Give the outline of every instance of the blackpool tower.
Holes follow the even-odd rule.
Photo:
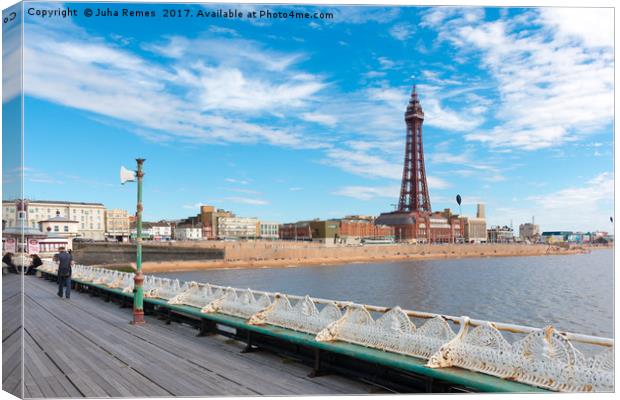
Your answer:
[[[431,207],[425,169],[422,136],[422,127],[424,119],[424,114],[414,85],[405,113],[406,131],[406,141],[403,170],[398,208],[396,211],[382,213],[374,223],[393,227],[397,241],[407,241],[412,240],[426,242],[432,240],[430,223]]]
[[[398,209],[399,212],[410,212],[414,211],[423,212],[431,212],[431,207],[425,170],[423,145],[422,138],[422,126],[424,119],[424,114],[414,85],[409,103],[405,113],[405,120],[407,128],[405,153],[403,171]]]

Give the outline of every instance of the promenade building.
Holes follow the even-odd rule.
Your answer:
[[[539,226],[533,223],[526,223],[519,225],[519,236],[522,241],[536,242],[540,240],[540,230]]]
[[[61,216],[59,211],[57,211],[56,216],[39,222],[40,231],[56,237],[71,239],[78,237],[79,233],[79,222],[65,217]]]
[[[76,227],[77,221],[71,221],[59,215],[43,222],[43,231],[40,223],[38,227],[32,227],[27,222],[31,220],[29,216],[29,202],[26,200],[18,200],[14,202],[15,208],[15,222],[8,226],[7,221],[3,219],[2,242],[2,248],[3,252],[13,252],[11,253],[23,252],[29,254],[37,254],[47,257],[57,252],[60,247],[71,249],[73,244],[72,240],[75,236],[77,231]]]
[[[394,228],[386,225],[375,225],[375,218],[371,216],[348,216],[339,220],[339,234],[342,242],[349,244],[359,243],[364,239],[392,239],[394,236]]]
[[[260,235],[260,221],[256,218],[232,217],[218,217],[217,222],[217,237],[221,239],[225,239],[229,238],[234,239],[257,239]]]
[[[143,221],[142,223],[142,227],[141,231],[142,239],[148,240],[152,240],[153,236],[152,222]],[[130,225],[130,238],[134,240],[137,236],[137,229],[136,224],[137,223],[133,222]]]
[[[486,243],[488,238],[487,231],[486,219],[482,218],[463,217],[464,221],[464,238],[466,243]]]
[[[51,219],[58,215],[72,221],[78,221],[78,230],[77,237],[96,240],[105,240],[105,206],[101,203],[76,202],[68,201],[28,200],[29,207],[28,220],[23,222],[29,227],[37,229],[40,222]],[[17,213],[15,201],[3,201],[3,218],[6,227],[17,227]]]
[[[218,218],[230,218],[235,217],[235,213],[221,209],[217,209],[213,206],[209,205],[200,205],[200,212],[195,216],[190,217],[182,221],[181,224],[187,224],[196,226],[200,225],[202,230],[202,239],[216,239],[218,236]]]
[[[174,234],[174,238],[181,241],[194,240],[202,240],[203,237],[202,234],[203,231],[201,226],[196,227],[180,225],[175,227]]]
[[[301,221],[293,223],[289,223],[280,225],[280,237],[282,240],[305,241],[311,241],[326,244],[337,244],[342,242],[340,232],[340,220],[326,220],[314,219],[316,220],[305,221]]]
[[[126,241],[130,234],[130,222],[127,210],[116,209],[105,210],[105,234],[107,238],[119,241]]]
[[[464,240],[464,223],[463,219],[457,215],[452,214],[451,210],[448,208],[441,212],[434,212],[428,217],[429,229],[429,241],[432,243],[462,243]]]
[[[487,230],[487,239],[488,243],[513,243],[515,240],[513,229],[507,226],[493,226]]]
[[[163,241],[172,240],[172,225],[168,222],[148,222],[144,221],[142,224],[142,238],[148,240]],[[137,228],[135,222],[131,224],[131,238],[137,238]]]
[[[260,221],[260,235],[259,235],[261,239],[270,240],[277,240],[279,237],[279,224],[274,222],[270,222]]]
[[[334,244],[339,243],[340,235],[340,220],[310,220],[311,237],[313,242],[318,242],[326,244]]]
[[[541,234],[541,238],[544,243],[551,244],[556,244],[565,243],[569,241],[569,236],[573,234],[573,231],[546,231]]]
[[[297,221],[299,222],[281,224],[279,227],[279,236],[281,240],[298,241],[312,241],[312,230],[310,226],[310,221]]]
[[[151,227],[151,231],[153,236],[153,240],[172,240],[172,225],[168,222],[155,222],[157,223],[152,223]]]

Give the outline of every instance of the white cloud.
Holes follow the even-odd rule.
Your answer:
[[[445,189],[451,186],[448,182],[440,178],[432,176],[427,176],[427,182],[429,189],[429,190],[436,189]]]
[[[337,123],[337,119],[335,116],[326,114],[318,113],[314,113],[308,112],[310,113],[302,113],[301,118],[306,121],[313,122],[325,125],[331,127],[335,126]]]
[[[376,155],[369,154],[369,152],[352,150],[333,148],[325,151],[328,158],[324,164],[335,166],[345,171],[358,175],[373,178],[377,178],[398,179],[402,173],[402,166],[399,164],[391,163]]]
[[[226,178],[225,181],[231,183],[239,184],[244,185],[246,185],[250,182],[247,180],[231,178]]]
[[[590,213],[583,210],[593,211],[598,209],[601,202],[605,202],[607,206],[611,206],[614,196],[614,179],[612,173],[608,172],[598,175],[586,182],[584,186],[567,188],[554,193],[538,196],[532,196],[527,199],[533,201],[537,204],[537,207],[547,212],[560,212],[567,217],[571,214],[582,214],[587,217]],[[611,213],[614,207],[610,207],[607,211]]]
[[[438,14],[427,15],[427,19],[434,22],[439,31],[439,38],[450,42],[464,55],[480,54],[482,66],[487,69],[496,82],[500,101],[495,117],[500,121],[494,128],[474,131],[467,135],[466,139],[484,142],[494,147],[518,148],[532,150],[550,147],[578,139],[582,136],[609,126],[613,117],[613,50],[607,46],[613,38],[610,33],[608,15],[613,10],[607,9],[591,12],[587,9],[563,9],[553,8],[524,14],[512,20],[504,19],[491,22],[483,22],[475,18],[469,20],[454,10]],[[528,30],[528,24],[543,23],[543,29]],[[599,27],[595,21],[599,14],[606,14]],[[578,16],[582,11],[585,17],[577,23]],[[478,113],[484,113],[486,109],[480,108]]]
[[[196,203],[194,204],[185,205],[181,206],[185,209],[194,210],[199,210],[203,203]]]
[[[464,110],[457,112],[457,111],[441,105],[438,99],[432,98],[425,100],[423,107],[425,115],[425,125],[433,126],[450,131],[470,131],[479,126],[484,122],[484,119],[480,117],[476,117]]]
[[[256,195],[260,194],[260,192],[250,189],[234,188],[230,188],[226,190],[228,190],[234,192],[246,194],[251,194]]]
[[[238,37],[240,36],[236,30],[228,28],[218,26],[214,25],[209,26],[209,31],[215,33],[227,34],[234,37]]]
[[[606,172],[597,175],[587,180],[580,186],[574,186],[535,196],[529,196],[519,203],[522,207],[488,206],[487,210],[490,219],[496,223],[505,224],[507,220],[512,219],[516,221],[529,222],[534,215],[537,223],[544,230],[592,231],[600,229],[607,230],[611,229],[609,218],[614,212],[614,194],[613,190],[614,178],[612,172]]]
[[[577,38],[582,41],[587,47],[613,47],[614,43],[614,12],[612,8],[592,8],[582,7],[578,8],[558,7],[549,7],[540,9],[541,18],[544,23],[557,29],[557,36],[569,40]]]
[[[194,73],[184,71],[196,83],[200,104],[204,110],[245,111],[260,111],[302,107],[315,94],[322,89],[325,85],[311,78],[302,80],[291,80],[286,83],[279,84],[259,79],[253,79],[237,68],[218,67],[214,68],[201,65],[195,65]]]
[[[395,67],[396,66],[396,62],[386,57],[380,57],[376,60],[378,60],[380,65],[382,69],[391,69]]]
[[[254,198],[238,197],[228,197],[224,199],[232,202],[237,203],[251,205],[258,205],[260,206],[269,204],[269,202],[264,200]]]
[[[485,16],[485,11],[483,8],[467,7],[452,7],[447,6],[443,7],[434,7],[422,15],[420,26],[424,27],[439,28],[443,28],[440,33],[440,37],[447,33],[456,26],[464,24],[471,24],[483,20]]]
[[[198,60],[208,58],[218,64],[223,64],[227,66],[241,68],[250,64],[261,69],[274,72],[284,72],[302,59],[304,55],[300,53],[285,53],[269,50],[256,41],[243,39],[219,38],[201,38],[191,39],[181,36],[170,36],[165,41],[143,44],[143,48],[154,53],[175,59]]]
[[[398,199],[400,188],[398,185],[392,185],[388,186],[379,187],[357,186],[346,186],[332,193],[336,195],[350,197],[359,200],[363,200],[365,201],[377,198],[391,198],[396,201]]]
[[[129,123],[128,129],[148,139],[163,142],[177,140],[195,143],[250,143],[263,142],[278,146],[298,148],[318,148],[324,146],[306,137],[298,129],[292,130],[285,117],[292,115],[324,86],[319,77],[294,69],[292,64],[300,58],[300,54],[282,54],[269,51],[262,52],[259,44],[247,41],[232,39],[227,42],[197,40],[193,41],[179,37],[170,38],[164,45],[150,46],[152,50],[179,60],[164,66],[77,30],[64,31],[44,25],[30,24],[28,32],[29,37],[24,52],[25,63],[24,82],[26,94],[70,107],[84,110]],[[252,118],[262,115],[280,113],[284,121],[274,120],[273,125],[252,123]],[[193,60],[204,60],[198,55],[202,50],[216,66],[207,67],[200,61],[186,62],[184,55]],[[213,51],[205,52],[204,46],[215,45]],[[241,64],[247,68],[248,62],[253,67],[248,70],[239,69]]]
[[[372,71],[372,70],[362,74],[362,77],[369,79],[381,77],[384,77],[386,74],[386,72],[378,71]]]
[[[388,185],[386,186],[379,186],[375,187],[367,186],[346,186],[335,191],[331,194],[349,197],[356,199],[365,201],[372,200],[376,198],[387,198],[392,199],[397,203],[400,191],[400,185]],[[427,177],[427,182],[430,190],[433,189],[443,189],[449,187],[449,184],[445,181],[441,179],[433,177]]]
[[[410,38],[415,33],[415,29],[412,25],[405,23],[400,23],[395,25],[389,29],[389,34],[397,40],[404,41]]]
[[[464,149],[460,154],[454,154],[441,150],[430,152],[426,155],[426,159],[431,165],[448,164],[456,165],[460,168],[450,172],[465,177],[476,176],[485,181],[496,182],[502,181],[506,179],[502,174],[502,168],[507,169],[507,167],[497,167],[497,161],[484,161],[480,156],[475,154],[471,149]],[[500,165],[505,165],[505,160],[499,162]]]

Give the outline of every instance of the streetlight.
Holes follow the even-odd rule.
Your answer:
[[[143,208],[142,203],[142,179],[144,175],[142,168],[143,163],[145,159],[137,158],[137,171],[132,171],[125,168],[121,167],[120,173],[121,185],[128,181],[135,181],[137,177],[137,191],[136,224],[136,245],[137,249],[136,258],[136,271],[134,279],[133,320],[131,323],[135,325],[140,325],[145,323],[144,319],[143,302],[143,284],[144,278],[142,274],[142,212]]]

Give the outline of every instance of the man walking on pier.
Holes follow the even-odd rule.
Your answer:
[[[71,265],[73,261],[71,255],[65,251],[65,247],[59,247],[60,252],[58,255],[58,260],[59,264],[58,269],[58,296],[62,298],[63,292],[63,285],[65,288],[65,296],[68,300],[70,298],[71,280]]]

